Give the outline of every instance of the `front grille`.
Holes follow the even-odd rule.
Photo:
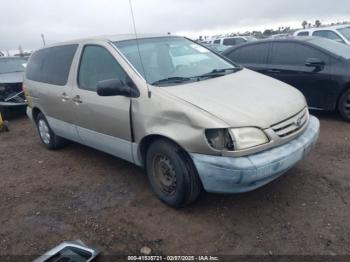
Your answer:
[[[286,120],[272,126],[271,127],[273,130],[279,137],[284,138],[294,134],[304,127],[307,122],[309,118],[309,113],[307,107],[300,112],[294,116]]]

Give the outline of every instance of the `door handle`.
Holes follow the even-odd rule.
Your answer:
[[[272,73],[280,73],[281,71],[277,69],[270,69],[268,70],[267,71],[267,72]]]
[[[72,98],[72,101],[77,104],[81,104],[83,102],[80,96],[78,95],[76,95],[76,96]]]
[[[61,94],[62,102],[67,102],[65,101],[69,100],[69,95],[68,97],[67,93],[64,92]]]

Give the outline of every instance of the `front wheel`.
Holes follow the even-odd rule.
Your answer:
[[[339,101],[339,111],[344,120],[350,122],[350,89],[348,89],[348,90],[344,92]]]
[[[65,142],[65,139],[56,135],[52,130],[49,125],[48,122],[45,117],[42,113],[39,113],[36,119],[36,122],[38,131],[40,138],[43,143],[48,149],[53,150],[58,149],[64,146]]]
[[[197,199],[201,191],[202,186],[196,170],[188,154],[175,144],[162,139],[163,140],[158,140],[151,144],[147,152],[146,161],[146,170],[152,189],[159,199],[168,205],[176,208],[187,205]]]

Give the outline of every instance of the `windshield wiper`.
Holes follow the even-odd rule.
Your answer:
[[[167,84],[176,83],[181,83],[194,80],[197,80],[192,77],[169,77],[167,78],[158,80],[150,84],[153,85]]]
[[[215,69],[208,73],[206,73],[202,75],[190,77],[177,77],[179,76],[174,77],[170,77],[158,80],[150,84],[153,85],[169,84],[174,83],[181,83],[191,81],[200,81],[202,77],[203,78],[210,77],[215,77],[222,76],[226,75],[228,71],[236,72],[242,69],[241,67],[232,67],[234,68],[216,69]]]
[[[227,75],[225,74],[229,71],[236,72],[242,69],[241,67],[232,67],[234,68],[217,69],[215,69],[208,73],[202,74],[204,75],[196,76],[200,78],[211,77],[215,77]]]

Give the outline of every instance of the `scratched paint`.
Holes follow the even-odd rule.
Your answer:
[[[220,193],[238,193],[250,191],[262,186],[268,183],[282,175],[305,157],[311,150],[317,141],[319,134],[319,120],[311,115],[309,123],[303,134],[291,141],[281,146],[259,153],[244,157],[222,157],[199,154],[190,154],[197,169],[203,185],[206,191]]]

